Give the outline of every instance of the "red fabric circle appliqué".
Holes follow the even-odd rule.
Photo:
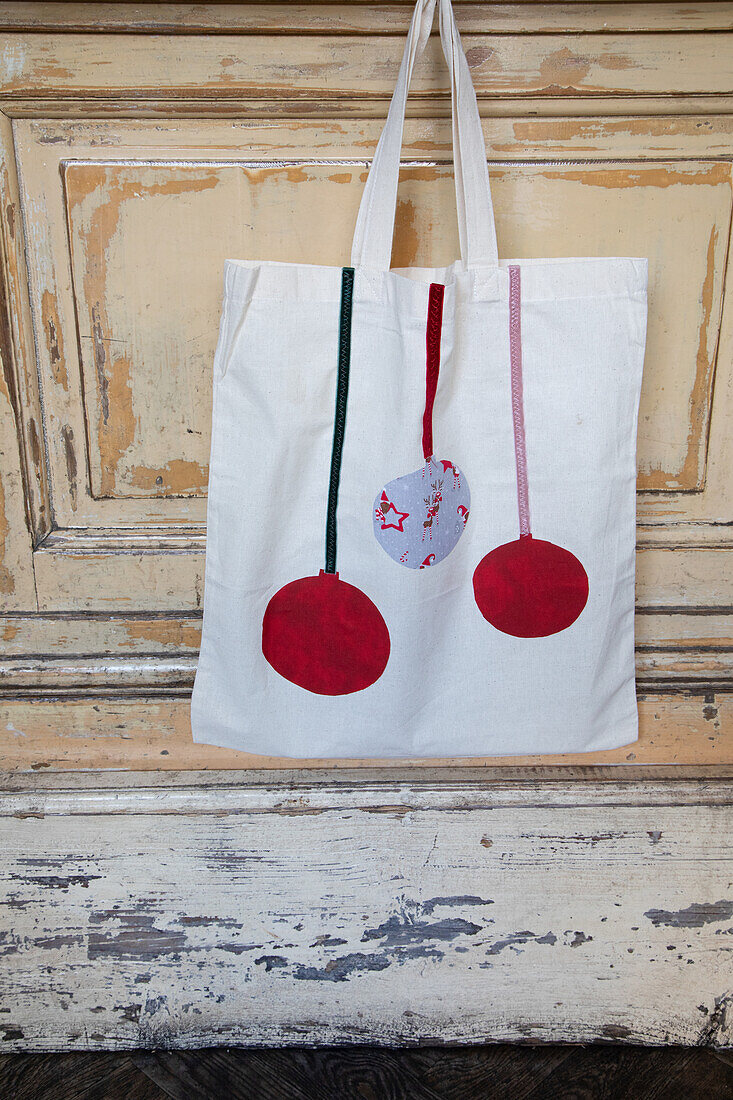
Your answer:
[[[473,580],[475,599],[483,617],[501,632],[518,637],[543,637],[557,633],[572,625],[584,609],[589,595],[588,577],[582,564],[571,552],[553,543],[526,536],[512,542],[501,545],[486,555],[475,569]]]
[[[322,570],[319,575],[301,578],[286,585],[273,596],[266,609],[262,629],[262,651],[269,664],[284,678],[300,687],[317,694],[335,696],[357,692],[370,686],[381,676],[389,659],[390,639],[386,623],[374,603],[358,588],[339,579],[338,573],[327,573]]]

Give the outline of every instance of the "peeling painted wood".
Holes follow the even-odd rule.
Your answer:
[[[23,615],[0,615],[0,641],[4,658],[51,655],[60,658],[86,653],[91,656],[132,656],[139,654],[197,655],[201,634],[201,612],[173,615],[151,613],[121,617],[90,613],[27,616]]]
[[[0,29],[19,32],[152,33],[171,35],[199,33],[281,34],[285,25],[290,33],[310,33],[386,35],[404,33],[412,12],[412,5],[401,2],[362,3],[353,1],[348,4],[224,4],[208,5],[177,3],[137,4],[129,11],[114,3],[85,3],[83,10],[73,3],[15,3],[0,10]],[[733,30],[733,17],[728,4],[620,3],[616,2],[548,4],[521,1],[515,4],[491,4],[491,33],[547,34],[554,33],[656,31],[661,27],[669,31]],[[487,29],[486,4],[472,0],[455,0],[462,33],[479,33]]]
[[[0,640],[3,658],[38,657],[53,655],[57,658],[72,658],[82,653],[92,656],[111,657],[197,655],[201,636],[201,610],[186,613],[144,612],[111,616],[105,612],[63,612],[30,615],[23,613],[0,614]],[[733,635],[733,610],[710,607],[694,609],[673,608],[648,610],[640,609],[636,621],[636,644],[648,652],[656,648],[669,652],[689,653],[727,650]]]
[[[286,148],[301,160],[308,155],[325,157],[330,149],[336,159],[369,159],[379,139],[383,118],[326,120],[317,115],[308,119],[269,118],[208,119],[206,124],[192,118],[151,119],[87,117],[70,121],[61,116],[16,119],[15,126],[22,144],[57,147],[77,153],[82,162],[92,159],[111,160],[192,160],[196,154],[205,162],[224,160],[241,161],[243,147],[254,161],[277,162]],[[591,118],[579,114],[543,116],[523,112],[514,117],[484,117],[482,122],[485,141],[493,159],[526,160],[570,160],[616,155],[619,159],[641,158],[645,160],[726,158],[733,138],[733,119],[729,114],[696,109],[691,116],[683,112],[684,101],[674,100],[674,110],[682,112],[662,117],[597,113]],[[452,152],[450,119],[434,113],[428,118],[407,118],[405,124],[403,150],[405,160],[421,157],[449,161]]]
[[[356,211],[365,174],[364,165],[304,164],[295,160],[290,165],[200,164],[71,164],[64,172],[87,404],[94,495],[179,497],[204,493],[207,477],[210,374],[220,301],[220,273],[226,255],[233,250],[232,231],[226,212],[236,206],[243,212],[239,252],[308,261],[313,254],[297,252],[297,226],[305,203],[318,232],[319,261],[336,263]],[[679,163],[563,168],[552,166],[492,167],[492,184],[503,249],[510,256],[561,252],[572,209],[576,252],[587,255],[638,250],[652,256],[648,347],[639,436],[639,489],[649,491],[695,490],[703,484],[732,197],[729,164]],[[452,168],[430,164],[405,168],[398,210],[394,266],[434,266],[448,262],[458,249],[454,223],[438,214],[452,202]],[[131,282],[131,258],[148,273],[144,311],[136,295],[122,291]],[[209,228],[204,261],[197,240],[183,230],[190,223],[221,226],[220,242]],[[195,300],[175,283],[177,271],[183,281],[193,265],[198,271]],[[256,211],[278,210],[278,224],[270,229]],[[674,222],[679,228],[675,236],[659,234],[660,226]],[[525,212],[543,210],[539,227]],[[672,319],[667,305],[673,295],[677,306]],[[669,363],[677,367],[671,386]],[[693,200],[687,188],[701,189]]]
[[[0,699],[0,760],[7,771],[35,774],[113,769],[163,771],[206,769],[233,769],[244,782],[250,769],[323,768],[325,762],[312,759],[297,760],[255,755],[192,743],[188,698],[165,698],[164,687],[158,685],[156,694],[143,698],[105,698],[98,692],[87,697],[65,698],[62,690],[46,698]],[[532,767],[532,774],[541,779],[549,767],[607,769],[610,775],[645,767],[650,780],[665,766],[701,768],[711,773],[733,766],[733,694],[703,689],[695,693],[646,693],[639,697],[640,739],[634,744],[603,752],[535,757],[459,758],[408,762],[416,775],[426,768],[439,766],[448,780],[452,769],[469,765],[505,772],[519,766]],[[333,760],[325,763],[331,769],[354,769],[354,762]],[[390,772],[406,763],[393,760],[378,763]]]
[[[719,498],[707,492],[692,496],[688,490],[700,485],[706,469],[703,464],[706,452],[713,469],[707,469],[708,480],[712,473],[727,501],[722,510],[725,515],[729,493],[725,490],[723,473],[726,463],[718,461],[718,448],[713,437],[708,438],[710,423],[712,371],[719,328],[720,281],[722,274],[720,260],[727,240],[730,197],[729,173],[726,182],[722,175],[716,186],[721,189],[721,204],[711,226],[702,227],[698,240],[702,267],[698,278],[689,264],[684,268],[692,280],[687,297],[692,301],[699,301],[706,275],[706,256],[714,230],[716,243],[715,276],[717,283],[713,301],[705,308],[711,319],[703,331],[702,322],[689,324],[682,332],[682,344],[689,347],[681,359],[691,366],[681,393],[666,380],[663,384],[648,371],[649,383],[646,400],[668,402],[662,408],[651,404],[644,414],[644,424],[649,417],[649,428],[642,435],[642,467],[646,468],[644,485],[648,488],[664,488],[671,500],[662,502],[652,497],[643,498],[640,515],[643,521],[653,524],[655,539],[662,540],[674,537],[670,522],[677,528],[681,519],[692,514],[701,519],[710,515],[711,502]],[[244,140],[256,155],[267,159],[280,154],[283,143],[299,158],[303,155],[313,156],[318,147],[358,157],[374,147],[379,122],[368,123],[373,138],[357,136],[366,132],[362,124],[355,128],[352,124],[329,127],[311,122],[281,128],[252,123],[238,125],[234,130],[228,125],[209,123],[204,130],[180,123],[170,126],[167,139],[165,126],[151,124],[147,128],[137,123],[116,124],[112,134],[108,123],[88,123],[71,131],[64,123],[30,123],[26,139],[25,124],[19,124],[20,146],[27,165],[26,175],[30,178],[43,168],[49,182],[43,193],[42,201],[46,208],[58,207],[59,238],[38,240],[38,255],[46,255],[50,249],[58,253],[58,265],[66,269],[68,244],[65,232],[66,217],[58,187],[58,170],[72,141],[75,156],[98,158],[98,149],[105,144],[127,158],[149,158],[153,151],[150,140],[172,157],[190,157],[193,150],[211,143],[214,156],[229,158],[237,155]],[[511,124],[515,137],[515,154],[537,156],[542,148],[551,147],[557,155],[576,155],[584,148],[589,152],[614,155],[619,142],[637,142],[636,151],[649,158],[662,148],[683,147],[688,153],[691,141],[697,142],[697,148],[719,151],[730,146],[730,120],[718,116],[704,121],[687,122],[683,119],[651,120],[628,119],[622,122],[606,119],[587,124],[581,119],[556,121],[550,126],[543,120],[516,120]],[[184,492],[199,484],[205,461],[206,442],[203,433],[198,442],[200,453],[191,459],[186,457],[186,449],[191,443],[185,439],[183,448],[177,444],[176,470],[172,470],[171,460],[130,462],[127,475],[139,481],[142,491],[131,483],[127,491],[158,494],[168,492],[157,514],[125,507],[125,522],[132,523],[165,517],[166,522],[193,515],[203,518],[201,502],[172,495],[181,484],[180,474],[191,479],[184,486]],[[425,127],[410,122],[407,133],[407,146],[424,155],[433,151],[439,156],[447,150],[447,142],[440,134],[440,126],[432,125],[433,134],[428,137]],[[66,497],[61,493],[58,505],[63,508],[65,499],[69,500],[69,515],[76,522],[99,523],[104,516],[110,523],[115,523],[115,510],[103,507],[106,502],[100,500],[95,511],[88,499],[78,502],[74,509],[70,484]],[[219,280],[212,267],[209,302],[204,315],[195,314],[196,323],[201,331],[215,332],[219,293]],[[92,309],[97,298],[104,301],[104,293],[118,301],[125,298],[124,292],[120,295],[119,286],[125,283],[123,270],[111,285],[106,281],[99,285],[100,294],[79,303],[82,309]],[[662,364],[679,363],[680,334],[669,332],[664,338],[674,346],[673,354],[661,344],[649,362]],[[74,437],[81,440],[86,429],[83,419],[78,416],[79,403],[77,398],[65,404],[64,423],[73,424]],[[343,231],[333,242],[334,254],[341,254],[339,240],[348,238],[351,208],[339,198],[344,220]],[[510,170],[497,185],[500,190],[509,183],[512,171],[516,183],[511,186],[519,186],[528,168]],[[707,529],[679,532],[684,540],[714,537]],[[518,197],[508,192],[505,206],[509,218],[504,233],[512,229],[511,215]],[[69,480],[64,470],[68,457],[60,449],[56,463],[60,479]],[[718,359],[728,363],[724,327],[720,329]],[[313,200],[313,187],[318,181],[317,168],[301,178],[310,187],[309,202]],[[658,271],[676,270],[674,257],[659,257]],[[70,339],[75,339],[73,322],[75,303],[72,295],[67,311]],[[706,179],[711,182],[716,172],[730,172],[725,166],[711,164]],[[666,448],[676,449],[676,457],[670,454],[653,456],[662,439]],[[440,168],[438,182],[440,189],[450,188],[446,169]],[[140,371],[133,370],[130,381],[133,390],[137,380],[146,385]],[[415,205],[415,200],[409,193],[402,205],[403,213]],[[667,224],[678,216],[672,210],[663,212],[662,221]],[[237,196],[227,196],[224,189],[221,200],[226,209],[228,202],[239,201]],[[155,363],[159,357],[149,353],[145,358],[136,357],[138,362]],[[447,256],[451,249],[450,225],[443,246]],[[659,293],[660,316],[664,316],[663,302],[668,298],[664,290]],[[136,247],[134,238],[119,242],[128,251]],[[661,188],[665,203],[676,185]],[[265,251],[272,250],[272,244],[265,239],[256,247]],[[145,430],[139,433],[139,441],[153,440],[151,433]],[[243,253],[254,245],[244,238],[239,248]],[[548,194],[544,201],[556,206],[558,196]],[[324,193],[325,208],[333,211],[333,201]],[[663,432],[655,430],[654,421],[668,425]],[[422,247],[434,248],[440,241],[421,242]],[[147,240],[151,234],[138,232],[137,241]],[[674,485],[685,489],[683,498],[675,494]],[[639,214],[638,223],[651,224],[649,218]],[[542,182],[545,169],[535,171],[535,177]],[[497,143],[499,135],[492,135],[488,126],[487,137]],[[521,251],[525,247],[520,236],[515,251]],[[590,241],[586,247],[598,250],[599,243]],[[223,184],[224,168],[220,168],[219,190]],[[622,221],[628,222],[628,211],[619,214]],[[357,202],[357,187],[348,201]],[[693,180],[694,169],[689,170],[685,161],[685,170]],[[181,232],[171,232],[171,239],[181,238]],[[185,429],[185,435],[197,430],[189,425]],[[588,224],[598,223],[595,211]],[[144,409],[143,391],[137,404]],[[700,344],[700,334],[705,331],[705,345]],[[667,179],[676,179],[675,172],[667,172]],[[425,194],[418,194],[418,202],[425,203]],[[650,446],[653,452],[644,456],[643,449]],[[216,268],[216,258],[210,247],[205,254],[213,256]],[[629,179],[634,179],[634,168],[629,168]],[[682,319],[687,313],[677,311],[675,315]],[[553,241],[548,240],[545,247],[554,248]],[[427,213],[436,199],[429,200]],[[502,207],[500,194],[496,206]],[[420,190],[417,179],[412,185]],[[609,169],[609,179],[613,179],[613,171]],[[233,165],[228,171],[238,173]],[[222,243],[222,257],[227,247]],[[57,438],[63,442],[63,432]],[[670,423],[675,425],[670,434]],[[581,183],[581,192],[587,189]]]
[[[518,766],[503,771],[495,767],[456,766],[448,770],[427,762],[416,776],[404,762],[391,767],[351,766],[337,769],[321,765],[305,772],[299,765],[275,770],[216,771],[169,771],[163,786],[147,771],[38,774],[0,772],[0,817],[93,815],[104,813],[180,812],[217,815],[223,808],[228,812],[276,813],[290,816],[346,808],[398,816],[410,809],[446,810],[526,806],[530,800],[536,806],[608,808],[618,806],[718,806],[731,803],[730,775],[702,773],[685,777],[679,768],[667,767],[657,776],[640,766],[613,773],[603,769],[553,767],[542,777],[536,768]],[[491,847],[489,835],[482,836],[482,846]],[[651,842],[659,841],[655,833],[649,833]]]
[[[17,192],[13,179],[13,163],[7,147],[9,123],[0,115],[0,609],[35,611],[37,606],[32,567],[32,546],[30,524],[39,505],[38,495],[32,493],[26,497],[26,481],[23,470],[25,445],[22,408],[24,398],[35,399],[36,390],[29,395],[24,384],[27,379],[19,361],[27,347],[24,343],[27,334],[22,317],[17,315],[19,282],[23,272],[21,228],[18,217]]]
[[[174,540],[167,546],[156,538],[151,540],[148,550],[139,545],[129,548],[109,543],[109,550],[73,549],[73,539],[64,549],[42,546],[33,554],[41,611],[173,612],[198,610],[202,607],[204,556],[203,550],[180,549]],[[670,549],[644,548],[637,554],[637,605],[646,610],[687,607],[718,607],[723,615],[733,604],[733,574],[728,567],[730,542],[726,541],[722,546],[689,549],[675,544]]]
[[[46,652],[36,655],[10,656],[0,657],[0,698],[27,698],[66,695],[83,695],[151,698],[171,694],[188,697],[192,690],[198,653],[140,654],[60,657],[47,648]],[[702,652],[698,649],[676,645],[671,647],[639,646],[636,655],[637,685],[640,692],[664,691],[679,694],[686,692],[733,691],[733,645],[709,646]],[[142,636],[152,637],[154,633],[148,624]]]
[[[108,166],[96,164],[67,166],[63,176],[70,227],[83,372],[90,422],[92,493],[98,497],[134,496],[175,497],[205,495],[208,478],[211,366],[218,327],[201,311],[202,286],[206,284],[214,315],[219,308],[222,257],[213,244],[213,230],[205,250],[196,234],[180,232],[181,221],[224,225],[220,209],[203,211],[196,201],[218,186],[218,172],[205,165],[198,169]],[[149,274],[135,295],[132,264]],[[176,257],[170,267],[167,241],[171,242]],[[167,268],[166,278],[158,277],[161,261]],[[118,296],[117,285],[127,286],[131,291]]]
[[[195,414],[206,420],[207,371],[217,327],[220,259],[210,239],[200,254],[209,256],[208,299],[194,311],[185,346],[206,331],[211,346],[197,345],[200,367],[193,370],[159,322],[132,351],[126,335],[142,311],[131,293],[130,256],[147,271],[156,259],[143,251],[154,221],[170,219],[165,238],[175,241],[196,221],[216,226],[234,202],[241,209],[242,178],[261,210],[281,209],[284,188],[295,213],[301,200],[328,213],[330,236],[321,234],[322,259],[339,263],[356,207],[361,179],[381,126],[380,119],[325,121],[308,73],[291,77],[313,108],[308,120],[93,120],[31,119],[13,123],[32,262],[30,276],[46,409],[45,422],[58,528],[41,541],[33,559],[42,608],[52,613],[89,612],[91,619],[76,641],[64,629],[53,635],[65,651],[43,669],[44,690],[71,690],[74,678],[92,690],[114,690],[122,684],[150,684],[150,691],[184,690],[197,641],[177,627],[165,642],[151,625],[135,638],[121,626],[120,656],[145,653],[143,662],[105,660],[115,632],[104,615],[172,615],[200,610],[203,560],[202,499],[206,471],[207,431],[173,416],[184,388]],[[576,99],[572,117],[486,118],[484,126],[492,158],[514,162],[494,165],[501,234],[509,252],[537,252],[537,231],[545,232],[541,251],[567,251],[568,210],[583,211],[588,251],[604,250],[597,226],[609,228],[607,247],[619,250],[618,225],[627,226],[628,250],[637,251],[641,233],[672,240],[660,229],[680,221],[693,204],[700,223],[656,257],[657,272],[676,272],[673,283],[657,285],[658,315],[652,322],[640,459],[642,468],[640,518],[639,592],[642,662],[653,683],[723,685],[718,651],[729,642],[728,610],[733,604],[726,554],[731,538],[731,333],[730,314],[721,313],[731,202],[729,158],[733,123],[716,100],[716,115],[685,117],[690,104],[675,85],[674,114],[662,118],[601,116],[589,99]],[[406,169],[400,201],[397,263],[440,262],[455,250],[454,226],[434,215],[450,197],[449,125],[435,119],[407,121],[405,154],[421,161]],[[299,259],[289,228],[261,215],[245,222],[239,250]],[[9,673],[32,677],[42,650],[17,623],[8,623]],[[556,210],[557,232],[515,218],[520,205]],[[552,19],[595,19],[578,5],[547,10]],[[437,221],[439,234],[417,236],[411,226]],[[182,267],[175,246],[164,258],[167,271]],[[658,19],[694,16],[656,5]],[[242,168],[242,147],[262,166]],[[480,5],[465,6],[460,15],[482,18]],[[197,36],[178,40],[184,53],[197,46]],[[65,76],[47,74],[63,95]],[[373,30],[374,11],[358,8],[362,16]],[[269,18],[262,6],[241,18]],[[669,742],[664,751],[678,758],[685,751]],[[118,94],[101,82],[93,94]],[[526,4],[511,17],[532,16]],[[285,147],[294,163],[279,164]],[[546,164],[549,156],[572,164]],[[165,198],[167,214],[153,204]],[[612,203],[612,217],[598,218]],[[478,68],[490,61],[475,54]]]
[[[320,99],[315,96],[306,99],[241,95],[235,98],[190,97],[162,99],[151,96],[120,95],[113,99],[84,97],[80,94],[59,99],[47,95],[18,100],[4,100],[0,89],[0,110],[11,120],[76,120],[80,118],[109,121],[123,118],[133,120],[210,120],[233,121],[310,120],[315,117],[322,121],[349,119],[374,120],[376,103],[380,105],[382,120],[386,114],[389,99]],[[487,119],[507,120],[527,116],[552,119],[559,117],[588,118],[633,116],[640,119],[669,117],[670,99],[674,102],[675,118],[730,114],[733,110],[733,95],[718,94],[671,98],[670,94],[639,97],[621,95],[602,98],[565,95],[532,99],[528,106],[527,97],[482,98],[479,104],[480,114]],[[450,119],[450,103],[446,96],[437,95],[408,99],[407,116],[410,120]]]
[[[47,471],[43,442],[44,432],[28,286],[21,192],[11,122],[0,113],[0,234],[2,238],[0,282],[2,286],[3,318],[0,352],[3,362],[3,373],[9,401],[15,415],[15,431],[8,430],[8,441],[14,439],[23,476],[17,478],[17,487],[22,489],[32,537],[41,537],[49,530],[51,521]],[[27,570],[19,570],[18,585],[25,586],[31,607],[36,599],[30,594]],[[10,451],[7,462],[13,465]]]
[[[114,98],[131,93],[159,99],[185,97],[221,99],[248,96],[252,98],[389,99],[401,60],[406,22],[399,34],[387,37],[308,35],[279,36],[276,56],[269,36],[193,35],[187,38],[187,63],[180,65],[180,39],[139,34],[126,36],[124,50],[120,50],[115,36],[6,34],[0,77],[6,102],[48,95]],[[724,31],[716,35],[717,50],[712,51],[705,33],[686,33],[682,50],[678,35],[660,33],[627,35],[595,34],[586,37],[465,34],[464,46],[479,97],[525,96],[529,98],[642,96],[669,95],[671,74],[676,95],[732,94],[733,88],[729,65],[730,39]],[[445,69],[438,61],[440,46],[434,38],[426,48],[427,63],[415,70],[414,95],[447,93]]]
[[[598,1039],[731,1046],[733,973],[730,950],[731,786],[671,782],[646,789],[635,784],[511,784],[489,791],[482,784],[382,786],[302,783],[278,802],[269,787],[209,786],[204,806],[200,790],[121,787],[77,786],[78,801],[21,791],[4,794],[5,901],[14,917],[1,945],[13,986],[3,989],[5,1048],[26,1049],[328,1042],[480,1042],[489,1039],[575,1041]]]

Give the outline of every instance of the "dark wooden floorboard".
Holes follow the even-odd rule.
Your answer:
[[[424,1083],[429,1086],[444,1100],[469,1100],[486,1097],[522,1100],[536,1095],[535,1089],[567,1059],[571,1057],[577,1048],[570,1046],[519,1046],[507,1044],[491,1044],[481,1047],[425,1048],[412,1052],[411,1057]]]
[[[354,1047],[311,1050],[170,1052],[137,1056],[136,1063],[174,1100],[218,1100],[225,1096],[231,1100],[316,1100],[433,1100],[442,1100],[443,1095],[422,1082],[410,1063],[409,1053],[369,1047]]]
[[[733,1050],[716,1050],[715,1053],[718,1058],[724,1061],[727,1065],[733,1066]]]
[[[217,1048],[198,1051],[147,1051],[116,1053],[22,1054],[0,1056],[0,1100],[490,1100],[733,1100],[733,1057],[730,1052],[690,1048],[646,1048],[616,1045],[594,1046],[520,1046],[491,1044],[482,1047],[389,1049],[368,1047],[258,1050]]]
[[[147,1075],[137,1068],[127,1054],[101,1052],[97,1053],[32,1054],[0,1055],[0,1096],[5,1100],[119,1100],[167,1100],[167,1095]]]
[[[733,1072],[710,1051],[685,1048],[651,1048],[604,1046],[579,1048],[528,1095],[528,1100],[640,1100],[733,1100]]]

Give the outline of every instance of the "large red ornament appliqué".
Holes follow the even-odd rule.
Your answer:
[[[283,678],[315,694],[338,696],[363,690],[379,679],[387,664],[390,653],[390,637],[385,621],[374,603],[358,588],[340,579],[336,567],[337,531],[336,520],[340,474],[347,408],[354,269],[344,268],[342,274],[338,374],[334,431],[326,522],[326,549],[325,568],[316,576],[303,577],[284,586],[269,601],[262,623],[262,652],[267,661]]]
[[[495,549],[485,556],[476,568],[473,580],[475,599],[484,618],[502,632],[518,637],[544,637],[560,632],[573,624],[585,607],[589,592],[588,577],[582,564],[571,552],[550,542],[534,538],[531,534],[523,395],[521,329],[521,284],[519,267],[509,267],[510,284],[510,337],[511,381],[520,537]]]
[[[325,695],[341,695],[363,690],[379,679],[389,659],[390,641],[387,625],[375,605],[360,589],[339,579],[339,574],[322,571],[316,576],[305,577],[290,583],[278,591],[269,603],[263,620],[262,645],[264,657],[287,680],[314,693]]]
[[[473,583],[476,601],[483,615],[491,624],[504,633],[523,638],[548,636],[566,629],[577,619],[585,606],[588,596],[588,578],[582,565],[572,553],[557,545],[529,536],[504,544],[486,555],[475,571]]]

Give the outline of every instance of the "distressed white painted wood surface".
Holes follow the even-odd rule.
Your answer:
[[[720,782],[665,781],[647,785],[613,782],[497,783],[335,779],[324,773],[306,784],[293,776],[242,785],[220,776],[171,777],[168,788],[60,776],[42,786],[15,776],[2,796],[5,890],[0,981],[1,1027],[6,1048],[41,1049],[255,1043],[622,1039],[652,1043],[732,1044],[733,820],[731,786]]]

